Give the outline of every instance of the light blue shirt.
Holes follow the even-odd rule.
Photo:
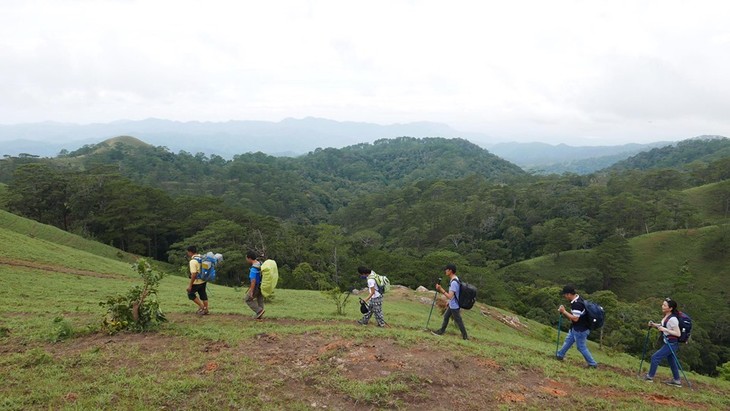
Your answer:
[[[458,277],[456,277],[452,280],[450,280],[449,289],[449,291],[454,291],[454,296],[449,302],[449,308],[454,309],[458,309],[460,308],[457,299],[460,295],[460,285],[458,279]]]

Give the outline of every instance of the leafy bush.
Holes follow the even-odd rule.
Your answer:
[[[164,277],[163,273],[153,271],[148,259],[140,259],[133,266],[143,280],[143,286],[134,286],[126,295],[111,297],[106,301],[100,302],[100,305],[107,308],[101,325],[103,330],[111,334],[126,330],[138,332],[144,331],[159,323],[167,321],[159,306],[157,298],[157,289],[160,281]]]

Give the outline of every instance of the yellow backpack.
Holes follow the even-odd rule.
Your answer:
[[[267,259],[262,263],[261,268],[262,277],[261,284],[261,291],[263,296],[267,298],[273,295],[278,281],[278,267],[276,261],[272,259]]]

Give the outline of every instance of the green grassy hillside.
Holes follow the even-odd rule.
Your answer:
[[[10,410],[43,409],[316,409],[393,408],[416,409],[558,409],[565,408],[612,409],[654,409],[658,406],[673,408],[720,409],[730,408],[730,383],[689,373],[694,389],[669,389],[662,384],[637,382],[638,359],[589,344],[601,367],[597,370],[584,370],[577,351],[571,351],[565,363],[552,360],[557,336],[553,329],[482,304],[463,315],[472,340],[462,342],[454,326],[441,338],[424,331],[434,294],[396,288],[386,295],[384,309],[389,328],[357,327],[358,308],[354,297],[342,317],[335,314],[335,305],[319,292],[278,290],[262,321],[252,320],[241,290],[210,285],[211,316],[196,317],[193,304],[186,299],[184,278],[169,275],[161,282],[159,300],[170,321],[153,332],[108,336],[97,331],[103,313],[99,302],[139,284],[127,262],[87,251],[81,239],[76,247],[68,236],[59,242],[3,228],[0,234],[0,254],[9,258],[0,267],[0,278],[12,287],[0,296],[0,366],[8,376],[0,387],[0,408]],[[441,320],[436,309],[429,326],[434,329]],[[74,261],[85,261],[84,270],[74,270]],[[659,376],[669,376],[669,370],[662,368]]]
[[[721,182],[706,185],[685,190],[684,192],[690,202],[698,211],[698,216],[699,221],[710,222],[714,224],[726,223],[730,222],[730,180],[726,180]]]

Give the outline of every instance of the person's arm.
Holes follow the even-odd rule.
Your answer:
[[[251,267],[249,272],[250,284],[249,288],[247,292],[249,296],[253,297],[256,286],[257,280],[257,270],[255,267]]]
[[[375,288],[374,286],[370,287],[368,283],[369,289],[369,295],[363,300],[366,302],[367,302],[374,296],[375,292]]]
[[[190,267],[191,273],[189,285],[187,288],[187,292],[191,292],[194,282],[197,278],[199,269],[198,266],[197,262],[195,260],[191,260]]]
[[[448,292],[442,288],[440,284],[436,284],[436,290],[442,294],[449,300],[451,300],[454,296],[454,291],[450,290]]]
[[[561,304],[558,310],[562,315],[569,319],[573,322],[577,322],[580,318],[580,315],[576,315],[574,314],[570,311],[566,310],[564,306],[562,305]]]
[[[681,331],[679,328],[678,320],[675,318],[670,318],[667,322],[667,326],[672,325],[672,328],[662,326],[661,323],[652,323],[659,331],[668,333],[670,335],[676,337],[681,337]]]

